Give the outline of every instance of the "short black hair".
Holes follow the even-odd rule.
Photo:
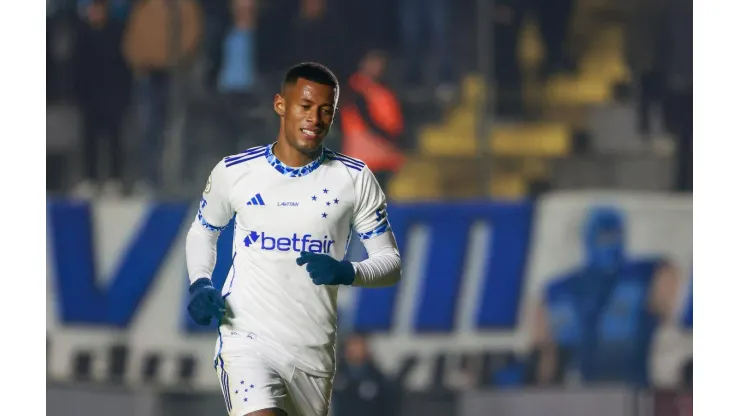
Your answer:
[[[291,67],[287,72],[283,80],[283,88],[288,85],[295,85],[300,77],[309,81],[331,86],[335,89],[335,100],[337,100],[339,95],[339,81],[333,72],[328,68],[321,64],[313,62],[304,62]]]

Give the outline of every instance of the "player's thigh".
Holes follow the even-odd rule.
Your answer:
[[[332,387],[332,377],[317,377],[304,372],[296,368],[287,385],[290,400],[290,404],[296,414],[290,414],[290,416],[325,416],[328,414],[331,397]]]
[[[254,412],[270,409],[281,409],[286,412],[287,391],[286,384],[278,372],[259,356],[247,355],[234,356],[223,354],[217,357],[216,369],[225,403],[229,416],[244,416]],[[280,412],[275,415],[280,416]]]

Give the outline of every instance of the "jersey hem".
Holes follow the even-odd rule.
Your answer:
[[[326,371],[318,370],[310,366],[304,361],[290,353],[278,344],[271,342],[260,337],[254,337],[252,340],[266,347],[266,348],[274,350],[278,355],[282,355],[291,365],[305,373],[313,376],[325,378],[330,377],[334,374],[336,367],[336,363],[333,363],[333,370]],[[238,338],[238,337],[221,336],[223,339]],[[223,327],[221,333],[224,333]]]

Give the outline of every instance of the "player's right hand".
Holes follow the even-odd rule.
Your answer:
[[[212,319],[220,320],[225,312],[225,303],[219,291],[213,287],[211,280],[207,278],[200,278],[191,284],[189,291],[191,295],[187,309],[190,316],[197,324],[205,326],[210,325]]]

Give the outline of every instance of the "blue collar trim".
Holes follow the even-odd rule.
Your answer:
[[[266,147],[265,156],[269,164],[275,168],[281,174],[291,177],[300,177],[308,175],[319,167],[323,162],[326,157],[326,150],[322,147],[321,155],[318,158],[306,165],[301,167],[291,167],[286,165],[277,158],[273,152],[274,143]]]

